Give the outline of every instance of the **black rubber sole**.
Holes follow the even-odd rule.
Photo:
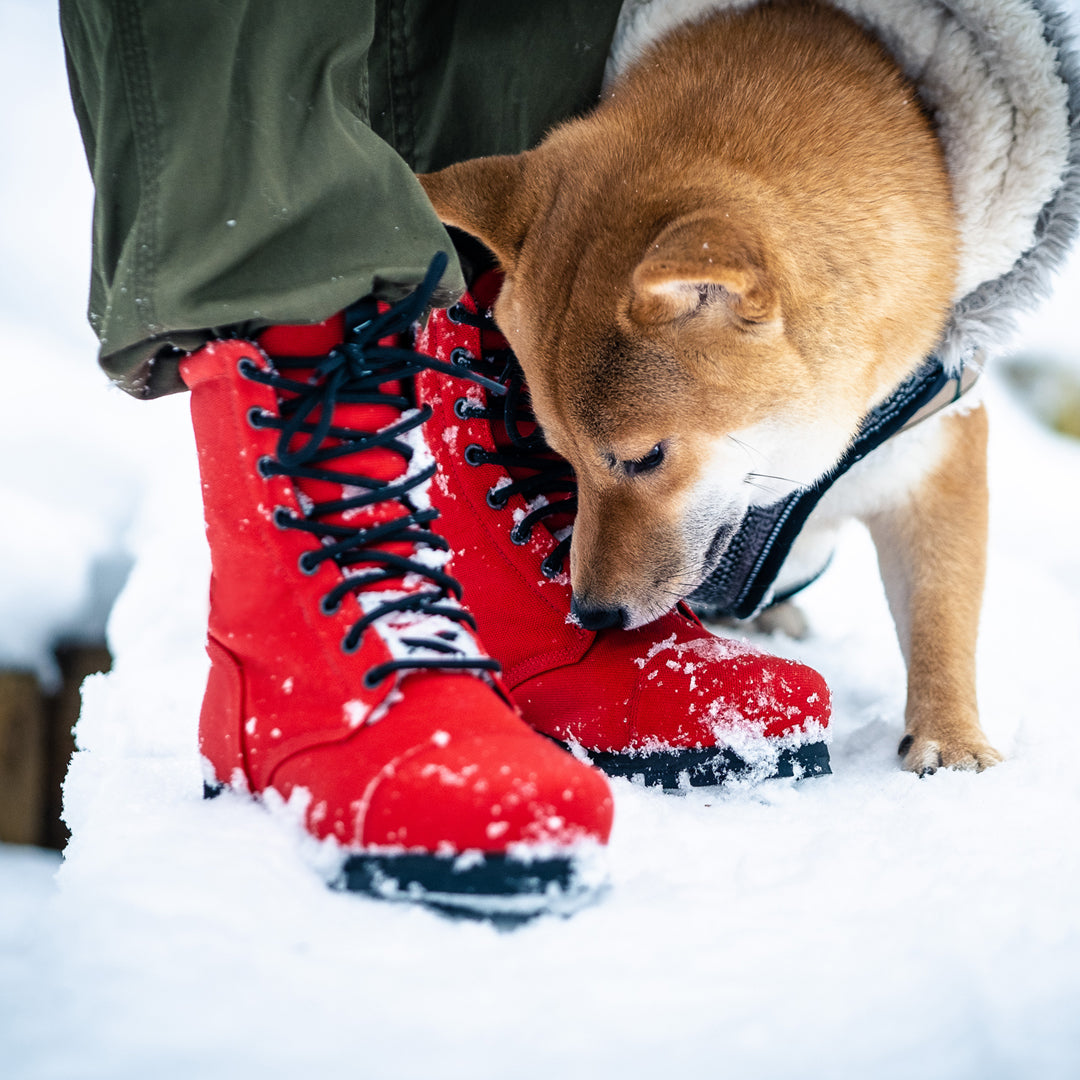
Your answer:
[[[340,888],[386,900],[420,903],[457,917],[486,919],[510,926],[545,913],[567,914],[596,898],[598,889],[583,882],[575,857],[556,855],[526,861],[503,854],[468,854],[464,856],[441,856],[412,853],[390,854],[358,854],[347,857],[338,883]]]
[[[603,882],[587,881],[582,874],[582,857],[579,853],[539,855],[532,859],[476,852],[448,856],[420,853],[373,853],[347,855],[333,887],[389,901],[419,903],[452,917],[484,920],[509,929],[543,914],[568,914],[593,901],[603,889]],[[204,782],[204,798],[213,799],[226,790],[225,785]]]
[[[729,748],[715,748],[691,749],[632,755],[609,752],[588,752],[589,760],[607,775],[629,779],[670,790],[686,787],[714,786],[741,777],[759,774],[759,767],[748,762]],[[812,777],[831,773],[829,752],[826,743],[818,742],[782,750],[774,768],[759,778]]]

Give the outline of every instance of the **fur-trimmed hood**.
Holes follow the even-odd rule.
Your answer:
[[[1080,61],[1068,38],[1066,15],[1042,0],[828,0],[876,35],[915,84],[942,140],[957,209],[960,235],[960,266],[953,309],[938,351],[944,365],[955,372],[978,352],[991,353],[1011,329],[1016,315],[1046,297],[1052,274],[1065,257],[1080,224]],[[737,10],[753,6],[761,0],[624,0],[606,71],[607,86],[653,41],[674,27],[720,10]]]

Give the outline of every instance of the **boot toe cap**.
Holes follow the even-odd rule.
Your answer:
[[[797,662],[750,650],[720,661],[683,655],[675,663],[663,662],[642,673],[645,677],[639,682],[632,719],[632,740],[643,744],[655,735],[658,715],[677,716],[674,737],[681,746],[725,744],[756,737],[772,740],[808,734],[819,740],[830,714],[830,695],[823,678],[816,671]]]
[[[767,654],[746,643],[712,636],[690,623],[675,617],[639,630],[601,633],[582,662],[546,672],[513,690],[529,723],[558,739],[579,743],[588,750],[621,753],[697,748],[785,737],[796,743],[803,735],[819,742],[830,716],[830,694],[823,678],[811,667]]]
[[[513,718],[514,731],[475,733],[469,730],[435,730],[422,741],[399,742],[391,753],[381,747],[374,768],[370,736],[394,722],[392,716],[376,723],[359,738],[317,746],[284,762],[275,772],[272,786],[287,800],[297,788],[306,792],[306,828],[318,839],[332,838],[350,850],[392,848],[446,854],[467,851],[504,852],[516,845],[568,845],[580,840],[607,842],[614,808],[605,777]]]
[[[605,779],[591,768],[572,759],[566,752],[524,729],[521,735],[498,737],[448,737],[444,745],[427,744],[406,755],[379,779],[364,810],[363,844],[400,845],[410,849],[504,851],[516,845],[565,845],[587,839],[605,843],[611,828],[612,800]]]

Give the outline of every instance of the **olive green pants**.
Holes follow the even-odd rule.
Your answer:
[[[75,0],[61,0],[61,18],[73,100],[95,186],[90,321],[101,342],[100,361],[112,378],[136,396],[151,397],[182,389],[174,359],[220,333],[250,333],[274,322],[317,322],[364,295],[395,299],[419,283],[434,252],[454,250],[413,174],[479,155],[518,152],[535,144],[552,125],[588,108],[597,97],[620,0]],[[439,296],[448,303],[464,289],[460,266],[453,257]]]

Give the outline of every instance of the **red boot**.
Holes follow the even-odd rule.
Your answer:
[[[436,516],[425,493],[435,469],[419,432],[427,413],[412,409],[400,389],[425,358],[383,342],[417,318],[439,274],[435,266],[424,287],[387,313],[363,304],[318,327],[273,327],[256,346],[241,340],[214,342],[181,363],[191,397],[213,567],[208,646],[212,664],[200,722],[200,745],[209,767],[211,791],[226,783],[258,795],[272,791],[303,806],[305,829],[318,840],[336,840],[343,857],[339,884],[354,890],[454,907],[525,913],[579,901],[591,887],[580,876],[582,852],[608,839],[613,805],[604,778],[528,728],[510,708],[494,676],[498,665],[483,652],[472,631],[473,619],[459,605],[460,587],[444,570],[446,543],[428,527]]]
[[[568,576],[562,572],[575,508],[576,485],[569,465],[546,447],[529,411],[519,366],[488,314],[502,280],[493,271],[480,278],[469,296],[448,311],[435,311],[416,341],[418,350],[496,381],[499,387],[459,389],[437,370],[427,369],[418,379],[417,395],[434,410],[432,447],[440,468],[431,498],[441,513],[443,531],[455,549],[453,568],[463,585],[483,639],[503,667],[504,679],[527,722],[559,741],[584,748],[596,764],[613,775],[641,775],[646,782],[669,787],[710,784],[751,769],[755,775],[811,775],[830,771],[825,732],[830,713],[830,695],[822,678],[811,668],[708,633],[684,605],[640,629],[587,631],[570,618],[572,594]]]

